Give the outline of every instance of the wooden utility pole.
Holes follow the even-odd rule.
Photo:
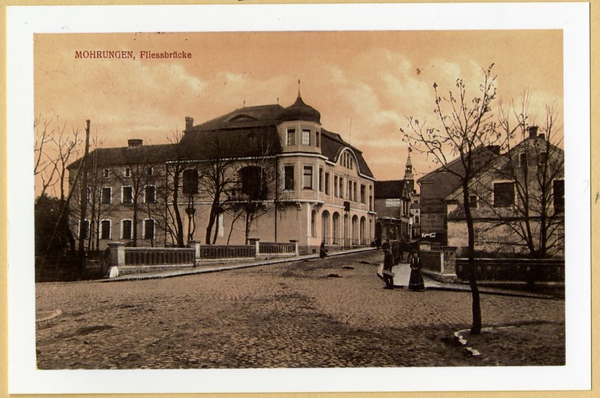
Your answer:
[[[79,255],[81,258],[80,269],[85,270],[85,249],[84,245],[85,241],[86,227],[85,223],[88,197],[87,193],[88,175],[87,164],[86,164],[89,151],[90,124],[90,120],[86,120],[86,134],[85,151],[82,160],[82,165],[83,175],[80,193],[80,215],[79,234],[78,247]]]

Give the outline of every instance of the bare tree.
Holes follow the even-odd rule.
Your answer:
[[[412,116],[408,118],[408,129],[401,129],[405,139],[411,144],[412,148],[431,157],[445,171],[459,179],[462,191],[468,234],[469,281],[472,293],[472,322],[471,333],[480,335],[482,324],[480,298],[477,281],[474,257],[475,249],[475,234],[473,217],[468,206],[472,179],[493,160],[495,151],[508,142],[507,137],[497,132],[491,106],[496,97],[495,77],[492,73],[493,64],[484,71],[483,81],[479,86],[479,93],[471,99],[467,94],[467,86],[461,78],[456,80],[456,95],[450,90],[447,95],[439,94],[437,83],[433,84],[435,95],[435,114],[440,127],[428,127]]]
[[[153,151],[158,149],[140,145],[136,147],[132,147],[120,148],[121,154],[123,161],[121,165],[117,166],[112,166],[111,172],[118,181],[120,181],[123,189],[127,188],[123,195],[123,205],[131,206],[132,212],[132,243],[135,248],[138,244],[138,227],[140,215],[145,214],[150,219],[156,220],[161,218],[160,212],[156,198],[164,197],[159,190],[161,187],[161,182],[166,178],[162,170],[162,165],[158,166],[152,159],[154,155]],[[153,246],[155,237],[152,233],[150,241]]]
[[[185,146],[180,144],[182,135],[178,130],[169,139],[173,148],[173,158],[166,163],[166,181],[164,193],[167,212],[166,213],[166,228],[172,239],[177,247],[185,247],[184,230],[184,224],[180,208],[181,202],[181,195],[186,193],[182,191],[185,182],[183,181],[184,173],[190,166],[186,161],[186,155],[187,151]],[[197,167],[194,164],[193,168]]]
[[[69,163],[77,154],[82,141],[80,137],[80,131],[73,127],[70,134],[66,133],[67,122],[61,122],[58,118],[51,120],[43,120],[39,115],[34,121],[36,140],[34,151],[35,155],[34,174],[40,178],[41,182],[40,198],[44,196],[51,187],[56,196],[56,186],[58,182],[58,199],[60,206],[58,221],[52,236],[48,237],[49,244],[53,243],[54,236],[58,233],[67,237],[72,250],[74,250],[74,238],[68,226],[68,218],[71,195],[66,195],[67,169]]]
[[[238,172],[238,182],[235,188],[229,191],[232,195],[230,202],[229,209],[233,214],[230,235],[236,221],[243,216],[245,223],[244,228],[245,244],[248,244],[251,228],[255,220],[268,213],[276,204],[276,200],[269,200],[272,193],[276,193],[275,184],[277,183],[276,178],[277,161],[271,155],[276,144],[271,136],[267,135],[262,135],[261,137],[255,138],[260,155],[252,158],[244,162]]]
[[[509,147],[502,163],[498,165],[496,172],[501,178],[514,183],[516,198],[514,205],[507,209],[496,207],[491,201],[491,186],[480,181],[473,184],[474,189],[478,190],[497,221],[488,226],[490,231],[502,227],[507,228],[515,245],[521,246],[534,258],[544,258],[564,251],[564,152],[560,147],[562,143],[561,127],[555,106],[547,106],[544,124],[539,128],[530,124],[528,112],[529,95],[524,94],[519,111],[512,106],[506,111],[500,107],[499,116],[499,125],[511,139]],[[520,142],[512,146],[517,131],[521,133]],[[481,233],[486,238],[496,235]]]
[[[206,143],[209,147],[207,150],[207,160],[199,163],[199,167],[201,175],[200,182],[203,191],[210,202],[210,210],[208,222],[206,227],[205,244],[214,244],[218,236],[218,230],[215,226],[219,216],[225,212],[227,206],[231,200],[230,191],[237,185],[237,177],[235,171],[237,160],[225,157],[225,147],[227,144],[220,139],[218,134],[214,134],[211,141]]]

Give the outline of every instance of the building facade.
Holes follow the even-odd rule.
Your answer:
[[[491,156],[469,186],[469,206],[473,218],[475,231],[475,251],[481,255],[493,255],[497,254],[539,257],[564,257],[564,151],[549,142],[543,134],[538,134],[538,127],[530,127],[529,136],[505,153]],[[423,233],[429,231],[442,236],[440,243],[458,248],[458,255],[466,254],[468,239],[463,192],[457,177],[439,169],[419,180],[421,187],[422,223]]]
[[[404,179],[400,180],[376,181],[375,186],[375,210],[377,214],[377,220],[375,234],[375,238],[377,242],[382,242],[387,239],[408,241],[412,239],[414,235],[413,229],[415,221],[419,220],[414,218],[415,210],[413,206],[413,201],[418,200],[418,196],[414,188],[414,179],[412,171],[412,163],[409,152],[406,163]]]
[[[282,242],[297,241],[301,253],[316,252],[322,241],[334,249],[368,245],[374,237],[375,220],[374,201],[374,178],[360,151],[343,140],[340,135],[326,130],[320,125],[320,112],[304,103],[299,93],[296,103],[286,108],[276,105],[244,107],[199,125],[194,125],[192,118],[187,117],[184,135],[177,145],[144,146],[137,139],[126,148],[96,149],[87,159],[96,159],[94,169],[88,162],[86,168],[91,174],[103,176],[100,203],[103,215],[94,223],[87,208],[85,217],[90,235],[98,235],[96,249],[103,250],[110,241],[121,240],[132,245],[179,246],[193,240],[209,244],[245,244],[251,239],[259,239],[264,242]],[[71,222],[74,231],[80,231],[80,205],[73,208]],[[79,161],[70,166],[72,186],[77,192],[82,181],[76,179]],[[130,159],[140,159],[139,164]],[[110,223],[110,233],[106,232]]]

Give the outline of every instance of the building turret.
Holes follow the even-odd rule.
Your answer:
[[[409,146],[407,160],[406,162],[404,180],[406,181],[407,187],[409,192],[412,193],[414,192],[414,180],[412,164],[410,153],[412,150]]]

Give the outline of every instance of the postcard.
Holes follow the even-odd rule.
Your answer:
[[[589,4],[422,4],[8,7],[8,24],[9,388],[11,393],[128,393],[574,390],[591,388],[590,183]]]

